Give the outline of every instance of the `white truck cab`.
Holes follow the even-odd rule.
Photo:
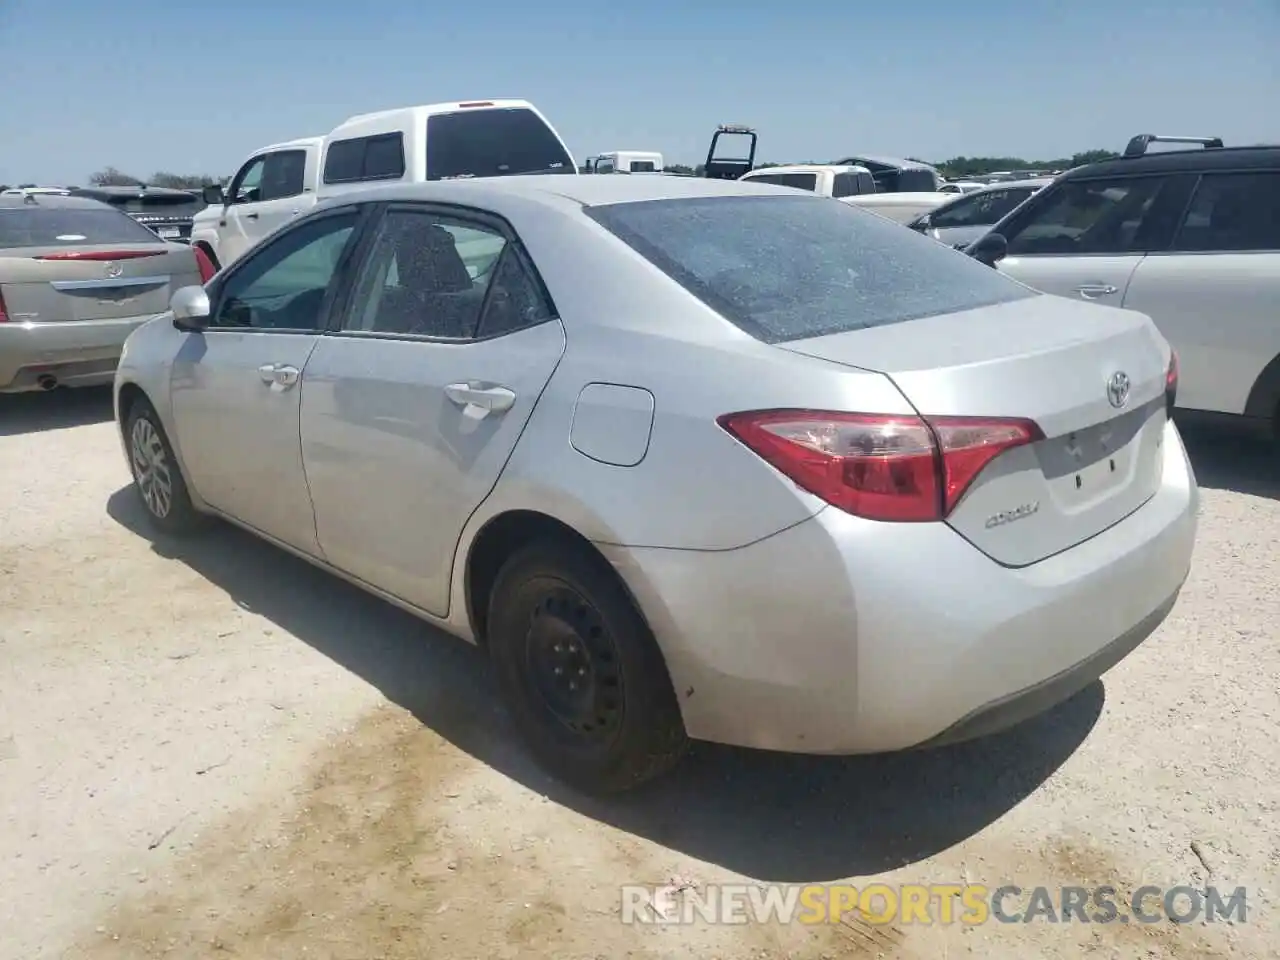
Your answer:
[[[576,164],[562,138],[534,105],[524,100],[505,99],[452,102],[399,108],[355,116],[343,122],[323,139],[319,196],[346,192],[362,185],[530,174],[577,174]]]
[[[258,241],[315,204],[320,171],[319,158],[323,137],[308,137],[275,144],[258,149],[242,164],[225,189],[217,185],[204,188],[203,199],[208,206],[193,217],[191,243],[203,251],[219,269],[235,260]]]
[[[661,173],[664,169],[664,159],[662,153],[651,151],[618,150],[588,157],[585,164],[586,173],[597,174],[626,173]]]
[[[463,101],[396,108],[350,117],[324,137],[309,137],[260,148],[250,156],[225,188],[207,187],[203,197],[209,206],[195,217],[191,241],[221,268],[235,260],[258,242],[316,204],[320,198],[378,184],[535,173],[577,174],[577,167],[563,140],[538,109],[526,100]]]
[[[838,199],[877,192],[875,183],[869,169],[854,165],[828,165],[800,164],[795,165],[763,167],[752,170],[739,178],[744,181],[766,183],[791,187]]]

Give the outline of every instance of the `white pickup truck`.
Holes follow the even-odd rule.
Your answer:
[[[524,100],[475,100],[393,108],[349,118],[324,137],[309,137],[260,148],[248,158],[226,187],[207,187],[203,198],[209,206],[194,218],[191,242],[221,269],[296,216],[306,213],[322,197],[380,184],[537,173],[577,175],[577,167],[564,141],[537,107]]]
[[[876,187],[870,171],[863,167],[851,165],[818,165],[804,164],[796,165],[763,167],[752,170],[738,178],[743,181],[760,182],[806,190],[822,196],[837,198],[876,193]]]

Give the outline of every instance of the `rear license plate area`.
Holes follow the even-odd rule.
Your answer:
[[[181,237],[181,229],[178,227],[166,227],[162,226],[157,228],[157,232],[160,237],[166,239],[175,239]]]

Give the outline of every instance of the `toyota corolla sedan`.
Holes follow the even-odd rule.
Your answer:
[[[161,534],[192,533],[209,517],[222,517],[488,650],[514,723],[545,767],[585,791],[622,791],[670,768],[691,739],[819,755],[892,751],[970,739],[1012,725],[1075,694],[1139,645],[1167,616],[1188,573],[1196,529],[1197,484],[1169,412],[1177,386],[1176,357],[1145,315],[1039,294],[956,251],[852,206],[770,185],[676,177],[515,177],[369,188],[321,204],[202,286],[176,291],[170,310],[129,337],[115,382],[117,419],[142,508]]]

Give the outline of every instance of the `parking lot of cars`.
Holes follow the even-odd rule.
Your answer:
[[[1186,428],[1204,499],[1193,573],[1170,619],[1124,663],[1057,710],[997,737],[937,751],[855,759],[800,759],[704,746],[668,780],[623,798],[596,802],[559,786],[527,760],[476,651],[230,527],[184,545],[153,538],[132,492],[107,394],[92,390],[0,398],[0,527],[7,535],[0,581],[0,890],[0,957],[391,957],[872,957],[1151,957],[1169,960],[1268,956],[1280,933],[1276,918],[1280,754],[1275,737],[1280,661],[1273,634],[1280,617],[1280,488],[1272,449],[1216,432]],[[700,885],[746,877],[758,880],[1018,884],[1247,886],[1246,923],[1127,925],[1047,924],[786,928],[771,926],[625,927],[618,919],[619,886],[626,883]]]

